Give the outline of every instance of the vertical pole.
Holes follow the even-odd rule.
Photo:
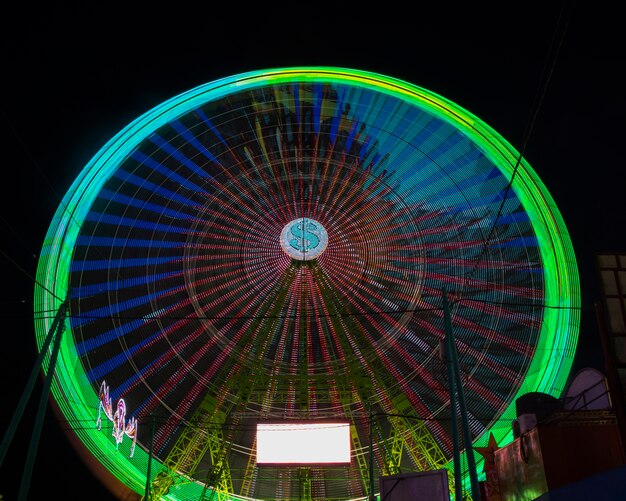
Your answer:
[[[446,328],[446,332],[445,337],[446,341],[445,348],[445,356],[447,365],[450,399],[450,408],[452,424],[453,452],[453,458],[455,485],[455,501],[462,501],[463,497],[463,490],[460,459],[460,453],[458,427],[457,403],[456,396],[454,367],[452,353],[453,342],[450,333],[450,329]]]
[[[469,472],[472,497],[473,501],[480,501],[481,499],[477,476],[474,454],[468,422],[464,395],[458,362],[458,357],[452,329],[451,317],[446,292],[444,289],[443,294],[444,318],[446,333],[450,339],[452,360],[455,371],[455,380],[461,417],[461,421]]]
[[[153,412],[151,415],[150,438],[150,442],[148,462],[147,468],[146,479],[146,483],[144,499],[146,501],[150,501],[151,474],[151,465],[152,461],[154,440],[155,428],[155,417]]]
[[[60,307],[56,314],[52,324],[44,341],[36,361],[11,421],[0,446],[0,467],[2,464],[25,409],[41,369],[44,359],[47,354],[49,346],[56,332],[58,324],[65,316],[67,305],[67,299]]]
[[[59,311],[63,310],[58,320],[54,343],[46,376],[43,389],[40,400],[35,423],[28,452],[26,464],[21,479],[18,501],[26,501],[28,493],[31,476],[44,418],[52,380],[55,370],[56,361],[58,356],[63,331],[65,327],[65,316],[67,305],[64,302]]]
[[[312,497],[311,486],[311,469],[308,467],[302,467],[298,468],[299,488],[299,501],[311,501]]]
[[[374,486],[374,478],[373,455],[373,415],[370,406],[369,419],[369,501],[375,501]]]

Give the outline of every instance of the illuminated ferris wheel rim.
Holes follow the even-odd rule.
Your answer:
[[[554,201],[532,168],[507,141],[494,130],[471,113],[445,98],[430,91],[407,82],[379,74],[353,69],[325,67],[300,67],[253,71],[224,78],[199,86],[162,103],[135,120],[113,137],[89,162],[70,187],[50,226],[45,245],[49,245],[49,238],[63,238],[63,248],[70,249],[77,226],[81,224],[95,194],[119,164],[145,137],[145,131],[156,129],[195,108],[200,103],[212,102],[232,92],[292,81],[338,82],[375,89],[427,108],[430,113],[447,122],[451,123],[482,147],[484,152],[512,181],[512,188],[522,200],[525,209],[536,216],[531,218],[540,241],[550,243],[548,247],[540,245],[546,271],[558,270],[567,262],[569,274],[553,273],[564,281],[563,287],[553,289],[548,286],[546,293],[546,304],[551,307],[561,307],[570,300],[572,291],[577,294],[578,278],[575,260],[565,226]],[[65,297],[68,286],[55,277],[53,290],[58,298]],[[74,223],[62,222],[68,212],[79,219]],[[550,235],[566,236],[565,243]],[[70,256],[66,255],[58,263],[69,262]],[[544,207],[552,208],[548,214]],[[57,299],[59,305],[63,300]]]
[[[560,214],[553,200],[532,168],[507,141],[494,130],[471,113],[445,98],[425,89],[401,80],[370,72],[345,68],[321,67],[297,67],[254,71],[230,76],[199,86],[162,103],[138,118],[118,133],[94,156],[69,189],[50,226],[44,245],[47,250],[45,256],[58,256],[56,264],[46,262],[46,286],[57,298],[40,291],[47,297],[46,304],[58,307],[67,295],[68,277],[65,273],[71,259],[71,249],[92,199],[117,166],[145,137],[145,130],[154,130],[195,108],[198,104],[214,101],[232,92],[297,80],[316,82],[339,82],[378,90],[427,108],[429,112],[445,121],[452,123],[483,148],[483,152],[512,180],[512,188],[522,201],[536,232],[546,275],[545,303],[548,316],[576,315],[580,303],[577,267],[573,250]],[[555,339],[563,339],[563,334],[555,333]],[[53,264],[54,273],[50,273],[49,264]],[[546,325],[555,326],[547,319]],[[71,219],[66,217],[67,213],[73,214]],[[575,342],[566,348],[575,348]]]
[[[342,68],[305,68],[272,69],[244,73],[215,81],[183,93],[150,110],[122,130],[97,153],[72,185],[57,212],[48,232],[38,270],[38,278],[42,286],[36,288],[36,311],[56,311],[68,293],[69,273],[72,252],[78,233],[95,196],[115,169],[144,139],[148,131],[155,130],[203,103],[214,101],[231,93],[285,82],[302,81],[339,83],[373,89],[412,103],[456,127],[473,140],[505,175],[513,178],[512,187],[528,212],[538,239],[544,272],[544,297],[546,306],[537,352],[528,373],[532,375],[519,390],[519,394],[531,391],[559,392],[563,388],[569,367],[555,362],[565,351],[574,350],[578,323],[579,291],[575,259],[565,228],[555,204],[528,163],[522,159],[514,178],[513,173],[519,154],[498,134],[474,116],[441,96],[403,81],[374,73]],[[73,364],[74,348],[66,335],[57,369],[62,386],[70,387],[77,376]],[[52,317],[36,321],[37,341],[41,344],[52,322]],[[98,397],[94,395],[76,395],[76,400],[91,406]],[[53,390],[57,400],[62,400],[64,394],[56,384]],[[62,409],[66,416],[78,412],[67,405]],[[502,414],[511,416],[514,403]],[[120,466],[110,465],[115,471]]]

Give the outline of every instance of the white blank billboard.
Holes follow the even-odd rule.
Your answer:
[[[280,423],[257,423],[257,464],[277,465],[308,464],[350,464],[350,426],[348,422],[284,422]]]

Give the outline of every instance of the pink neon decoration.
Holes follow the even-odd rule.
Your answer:
[[[98,417],[96,423],[100,431],[102,424],[102,411],[113,424],[112,436],[116,439],[116,451],[125,435],[132,439],[132,443],[129,457],[133,457],[136,444],[138,423],[136,419],[132,416],[127,422],[125,421],[126,411],[126,405],[123,399],[118,400],[115,412],[114,414],[111,399],[109,395],[109,388],[103,380],[101,387],[99,397],[99,404]]]

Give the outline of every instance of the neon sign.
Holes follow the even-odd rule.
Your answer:
[[[324,227],[316,220],[305,217],[303,217],[290,221],[283,229],[280,236],[280,245],[284,252],[294,259],[301,261],[306,261],[314,259],[323,253],[327,246],[328,242],[328,236]]]
[[[133,457],[136,444],[138,423],[136,419],[132,417],[126,422],[126,405],[123,399],[118,400],[115,412],[113,410],[111,399],[109,395],[109,387],[104,380],[100,388],[98,417],[96,423],[99,431],[102,426],[102,411],[113,424],[112,436],[115,438],[117,450],[125,435],[132,439],[132,443],[129,457]]]

